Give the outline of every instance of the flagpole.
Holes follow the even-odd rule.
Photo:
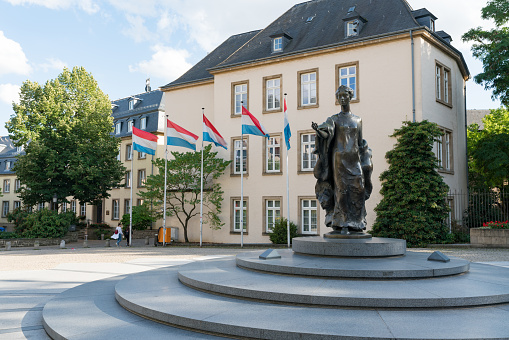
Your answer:
[[[164,180],[163,211],[163,246],[165,246],[166,236],[166,216],[167,184],[167,152],[168,154],[167,146],[168,148],[167,141],[168,117],[168,115],[165,116],[167,120],[164,125],[165,125],[164,132],[165,157],[165,167]]]
[[[244,234],[243,230],[244,230],[243,226],[244,222],[243,217],[243,205],[244,201],[243,186],[243,160],[244,156],[243,143],[243,136],[242,119],[242,115],[243,113],[241,111],[241,146],[240,151],[241,149],[240,161],[241,183],[241,192],[240,213],[240,217],[241,239],[241,248],[243,248],[243,238]],[[243,107],[243,101],[241,101],[241,107]]]
[[[290,247],[290,205],[289,184],[289,150],[287,142],[286,144],[285,142],[287,151],[286,154],[286,174],[287,194],[287,243],[289,249]],[[286,99],[287,95],[285,92],[284,97],[284,103],[285,115],[286,113],[286,108],[287,110],[286,103]]]
[[[132,232],[132,218],[133,196],[133,192],[134,180],[133,182],[134,176],[134,143],[131,143],[131,167],[130,182],[131,180],[130,187],[130,215],[129,236],[129,241],[128,239],[129,246],[131,246]],[[134,123],[133,121],[133,125],[134,127]]]
[[[200,247],[202,247],[202,239],[203,219],[203,173],[204,151],[203,149],[204,147],[203,130],[202,132],[201,154],[201,182],[200,211]],[[204,113],[204,108],[202,108],[202,119],[203,121]],[[202,131],[203,129],[203,127],[202,126]]]

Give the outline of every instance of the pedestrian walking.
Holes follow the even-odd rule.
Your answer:
[[[123,223],[119,222],[117,227],[116,228],[114,234],[110,237],[117,240],[116,244],[118,248],[119,247],[121,246],[120,243],[122,240],[123,231],[122,230],[122,224]]]

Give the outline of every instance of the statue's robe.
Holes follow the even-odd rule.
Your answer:
[[[366,216],[365,201],[369,198],[372,191],[371,175],[373,168],[371,157],[372,153],[367,143],[362,137],[362,122],[360,118],[350,113],[340,113],[328,118],[326,122],[320,125],[317,129],[328,133],[327,138],[322,138],[317,132],[315,153],[319,156],[314,169],[314,174],[317,181],[315,188],[316,196],[322,207],[326,212],[325,224],[335,230],[339,230],[345,227],[353,231],[361,231],[366,229]]]

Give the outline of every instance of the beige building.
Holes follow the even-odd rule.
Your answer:
[[[141,204],[136,193],[143,189],[144,178],[154,172],[150,155],[132,154],[131,126],[159,135],[159,145],[155,158],[164,158],[164,123],[166,114],[173,121],[201,137],[202,110],[228,142],[228,150],[216,148],[220,157],[233,162],[220,181],[224,192],[221,219],[224,225],[219,231],[203,226],[203,242],[240,243],[241,185],[240,171],[244,167],[244,243],[268,243],[273,222],[277,216],[288,217],[297,224],[301,234],[318,235],[331,231],[323,225],[324,213],[315,198],[313,168],[316,161],[314,139],[311,122],[321,123],[341,109],[333,94],[341,83],[356,90],[351,106],[352,112],[363,119],[363,134],[373,152],[373,193],[367,204],[368,230],[376,218],[373,210],[381,199],[379,175],[388,167],[384,156],[393,146],[396,140],[389,136],[406,121],[430,120],[441,126],[446,134],[435,145],[435,152],[442,165],[440,172],[452,190],[466,190],[467,180],[465,117],[465,84],[470,75],[461,53],[452,46],[450,36],[443,31],[435,32],[435,16],[425,9],[413,10],[405,0],[316,0],[297,4],[264,29],[235,35],[229,38],[178,79],[156,91],[150,91],[111,102],[115,128],[114,134],[122,140],[118,156],[127,169],[125,184],[111,191],[111,197],[98,206],[80,206],[78,201],[68,208],[85,214],[91,222],[105,222],[114,227],[133,204]],[[246,134],[241,142],[241,101],[271,134],[269,139]],[[292,135],[287,168],[286,161],[287,153],[283,137],[283,105],[285,93]],[[199,218],[194,218],[187,233],[191,241],[200,241]],[[0,172],[0,177],[14,185],[15,177],[12,172]],[[16,203],[16,197],[4,196],[10,210]],[[290,200],[286,195],[286,170],[289,170]],[[169,219],[166,226],[179,227],[177,219]],[[180,148],[168,147],[170,151],[187,151]],[[130,185],[135,190],[131,203]],[[162,221],[156,221],[154,228],[162,226]],[[456,204],[451,196],[450,205]]]
[[[222,219],[225,225],[221,230],[204,229],[204,240],[210,242],[240,243],[241,154],[246,156],[244,181],[245,209],[245,243],[267,242],[274,216],[289,216],[303,234],[322,234],[329,230],[323,225],[324,213],[317,205],[314,190],[315,180],[312,171],[316,159],[314,153],[314,134],[311,128],[311,121],[320,123],[340,109],[333,93],[341,83],[356,90],[351,111],[363,119],[364,136],[373,151],[373,196],[367,201],[368,229],[375,219],[374,208],[381,199],[379,174],[388,167],[384,156],[394,145],[396,139],[388,137],[407,120],[428,120],[438,123],[446,134],[434,147],[443,168],[440,172],[452,190],[466,189],[465,83],[469,78],[469,72],[460,52],[452,46],[450,36],[434,30],[436,17],[425,9],[413,11],[405,0],[369,1],[315,0],[296,5],[264,29],[232,36],[177,80],[163,87],[163,101],[172,120],[198,134],[201,124],[201,107],[205,108],[205,114],[229,143],[229,150],[218,149],[220,156],[233,162],[229,170],[220,181],[225,192]],[[241,101],[270,133],[270,139],[249,135],[244,136],[244,143],[240,143],[241,133],[240,105]],[[283,138],[283,99],[286,93],[292,137],[289,153],[290,209],[288,213],[286,191],[286,151]],[[197,218],[189,232],[190,240],[199,241],[199,222]]]

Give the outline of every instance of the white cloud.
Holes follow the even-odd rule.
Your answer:
[[[16,74],[27,75],[31,70],[31,68],[20,44],[12,40],[7,38],[1,30],[0,33],[0,75],[7,74]]]
[[[150,41],[153,37],[149,30],[144,25],[145,20],[140,16],[134,16],[127,13],[126,18],[130,26],[129,28],[123,31],[124,35],[132,38],[136,42],[141,42]]]
[[[48,58],[46,63],[45,63],[38,65],[44,72],[49,72],[47,71],[55,70],[62,71],[64,67],[68,67],[69,68],[67,64],[64,62],[58,59],[52,58]]]
[[[53,10],[68,9],[74,7],[79,8],[87,13],[92,14],[97,13],[101,8],[92,0],[5,0],[13,5],[36,5],[45,7]]]
[[[193,66],[187,61],[190,55],[187,50],[175,49],[161,45],[157,45],[152,48],[154,52],[150,61],[142,61],[134,66],[130,65],[129,68],[130,72],[140,72],[150,76],[164,79],[169,82],[177,78]]]
[[[8,104],[12,104],[12,102],[16,102],[17,103],[19,102],[19,98],[20,86],[12,84],[0,84],[0,101]]]

